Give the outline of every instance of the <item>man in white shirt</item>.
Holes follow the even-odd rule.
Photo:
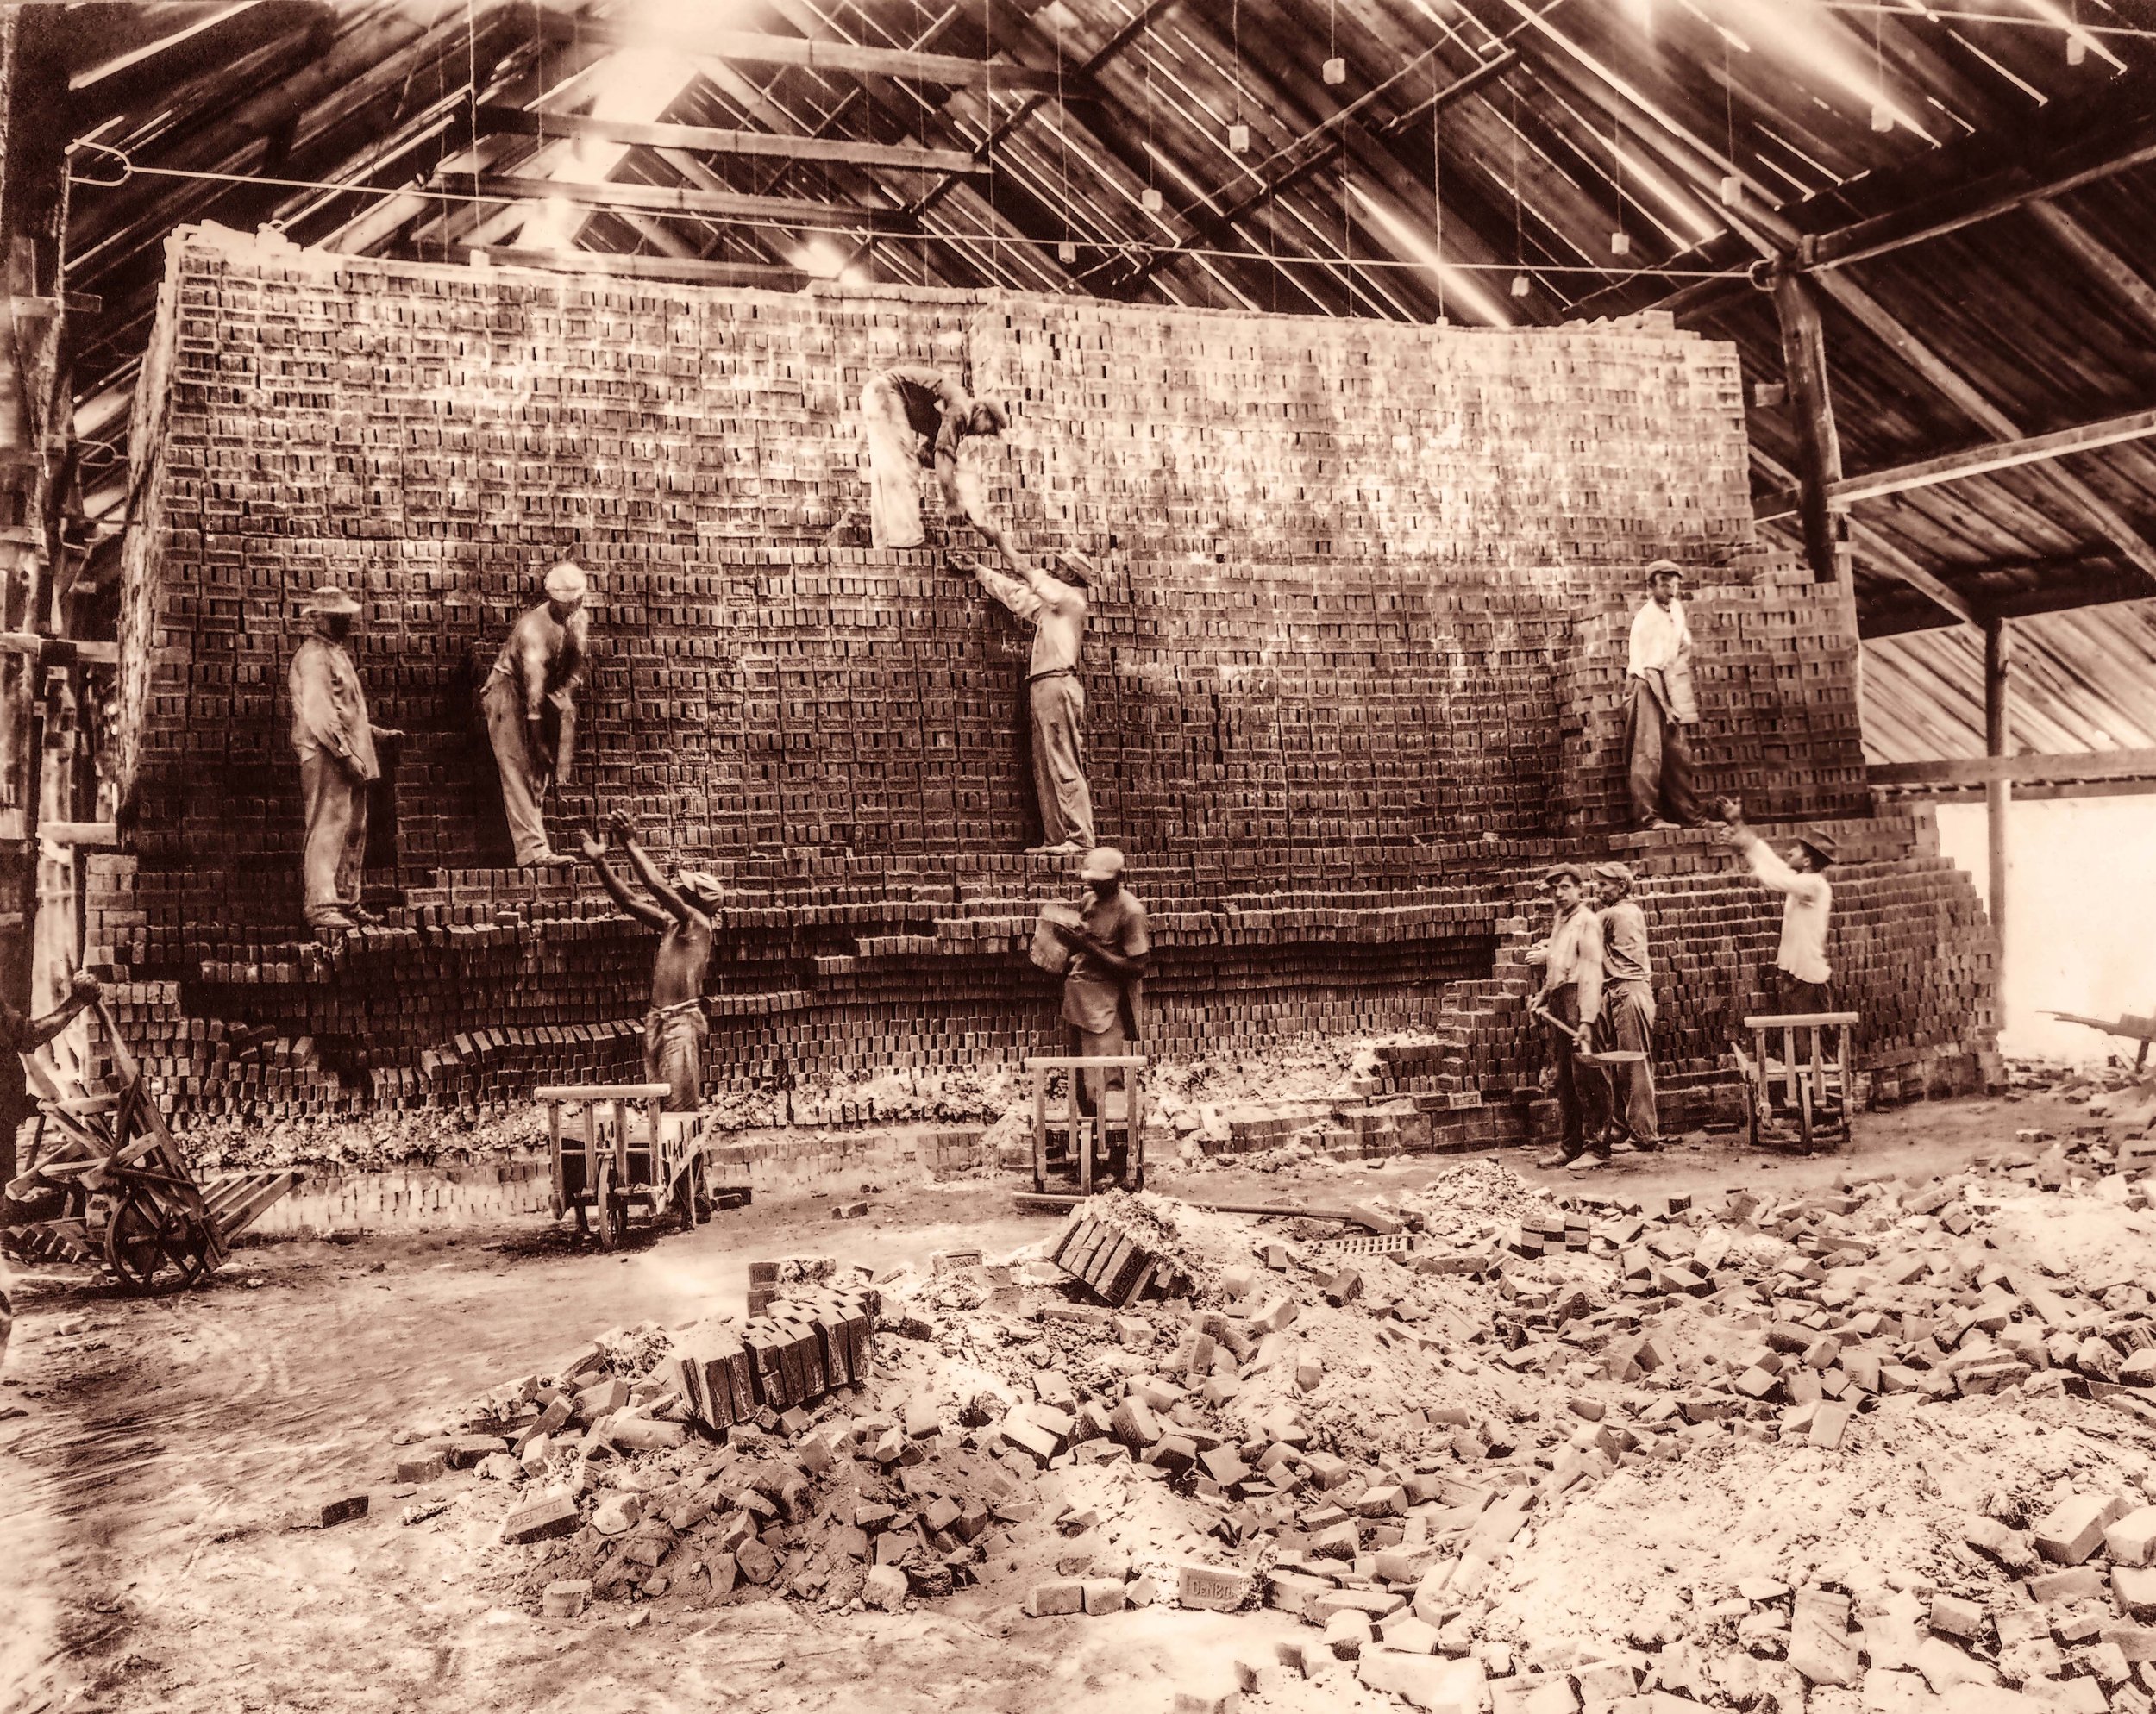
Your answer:
[[[1096,843],[1089,790],[1083,771],[1084,694],[1078,668],[1087,613],[1088,564],[1081,554],[1058,552],[1055,573],[1028,562],[1006,546],[1004,555],[1019,576],[1007,576],[952,556],[954,568],[972,570],[985,591],[1035,630],[1027,679],[1034,778],[1044,835],[1041,853],[1074,854],[1092,850]]]
[[[1634,819],[1642,828],[1658,829],[1695,824],[1699,816],[1691,781],[1691,756],[1686,728],[1697,721],[1691,680],[1692,637],[1681,598],[1683,572],[1674,562],[1658,559],[1647,567],[1651,599],[1635,614],[1630,629],[1626,675],[1629,693],[1626,738],[1628,790]]]
[[[1825,952],[1833,894],[1824,873],[1837,858],[1837,846],[1830,835],[1817,829],[1808,829],[1789,847],[1786,859],[1778,856],[1733,813],[1717,835],[1742,852],[1761,885],[1785,895],[1783,926],[1771,985],[1773,999],[1783,1014],[1801,1015],[1828,1011],[1831,969]]]
[[[1604,949],[1601,915],[1586,901],[1583,873],[1577,866],[1564,862],[1547,870],[1543,882],[1557,910],[1549,941],[1528,950],[1527,962],[1543,966],[1543,982],[1534,1004],[1590,1039],[1601,1012]],[[1610,1155],[1608,1085],[1601,1068],[1575,1058],[1583,1044],[1566,1029],[1547,1030],[1556,1058],[1556,1087],[1561,1121],[1560,1151],[1539,1161],[1541,1167],[1607,1165]]]

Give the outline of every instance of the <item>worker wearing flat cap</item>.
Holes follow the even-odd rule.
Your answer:
[[[877,548],[917,548],[926,540],[921,513],[921,472],[934,471],[943,493],[947,519],[962,516],[991,538],[1001,538],[988,515],[977,473],[961,469],[960,444],[968,437],[999,438],[1008,428],[1007,412],[995,402],[974,398],[955,375],[924,366],[904,366],[873,376],[863,388],[861,404],[870,457],[870,514],[872,545]]]
[[[1691,675],[1693,641],[1682,599],[1683,572],[1672,560],[1658,560],[1646,567],[1650,597],[1633,616],[1628,639],[1626,679],[1629,692],[1625,745],[1628,793],[1635,823],[1649,829],[1693,824],[1698,821],[1688,728],[1698,719]]]
[[[289,682],[293,713],[292,741],[300,768],[304,827],[302,867],[305,922],[319,929],[348,929],[365,918],[360,902],[367,834],[368,787],[380,774],[376,747],[379,741],[402,738],[402,732],[370,724],[362,684],[346,642],[362,605],[339,585],[323,585],[304,604],[300,611],[312,619],[314,635],[303,641],[291,662]]]
[[[1071,952],[1064,979],[1062,1017],[1069,1029],[1073,1057],[1100,1058],[1124,1055],[1141,1033],[1144,1021],[1143,984],[1150,955],[1146,909],[1123,885],[1124,855],[1117,848],[1102,846],[1087,851],[1079,872],[1087,892],[1077,904],[1079,923],[1050,920],[1051,929]],[[1110,1075],[1115,1075],[1128,1097],[1128,1077],[1119,1071],[1081,1073],[1078,1089],[1081,1111],[1095,1115]]]
[[[1601,918],[1586,898],[1585,876],[1581,866],[1567,862],[1551,866],[1542,882],[1554,905],[1553,928],[1547,942],[1529,950],[1529,962],[1541,964],[1544,980],[1533,1003],[1566,1028],[1548,1027],[1548,1035],[1556,1055],[1556,1086],[1561,1123],[1560,1149],[1538,1163],[1544,1167],[1606,1165],[1609,1158],[1608,1083],[1601,1067],[1576,1058],[1592,1035],[1601,1014],[1604,953]]]
[[[1839,856],[1835,840],[1823,829],[1808,827],[1791,842],[1785,856],[1778,855],[1743,821],[1739,806],[1723,798],[1718,838],[1741,852],[1761,885],[1784,896],[1783,926],[1774,964],[1762,985],[1783,1015],[1803,1015],[1829,1011],[1832,971],[1826,952],[1833,892],[1825,873]]]
[[[1628,865],[1613,860],[1595,866],[1592,877],[1601,921],[1603,955],[1602,1012],[1594,1037],[1598,1051],[1637,1051],[1643,1059],[1605,1067],[1612,1085],[1611,1125],[1637,1150],[1648,1153],[1659,1148],[1659,1131],[1653,1075],[1652,1035],[1655,1011],[1645,912],[1633,894],[1634,877]]]
[[[573,862],[551,850],[541,806],[548,787],[567,783],[573,759],[576,716],[574,694],[585,671],[588,641],[587,579],[580,566],[564,560],[549,569],[543,582],[547,601],[524,613],[513,625],[483,686],[479,699],[501,781],[504,804],[519,866]]]

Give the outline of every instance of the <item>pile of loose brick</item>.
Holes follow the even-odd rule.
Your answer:
[[[618,1076],[635,1067],[649,943],[585,879],[508,871],[493,764],[471,717],[477,678],[551,557],[571,554],[593,574],[595,646],[579,771],[555,820],[630,810],[657,850],[737,885],[708,995],[727,1088],[782,1096],[807,1080],[1011,1062],[1057,1034],[1053,1000],[1018,951],[1038,900],[1068,879],[1009,853],[1031,835],[1019,697],[1026,634],[934,553],[860,546],[866,485],[856,400],[867,378],[899,362],[942,366],[1010,402],[1013,427],[987,474],[1022,543],[1084,547],[1100,567],[1086,663],[1088,768],[1103,831],[1131,851],[1163,952],[1150,1049],[1171,1060],[1313,1035],[1383,1035],[1464,1015],[1447,1139],[1482,1144],[1510,1135],[1522,1031],[1489,990],[1500,907],[1522,873],[1620,824],[1622,628],[1645,558],[1673,553],[1696,572],[1703,783],[1784,816],[1862,813],[1848,597],[1752,541],[1736,353],[1657,322],[1484,334],[953,291],[761,293],[338,257],[191,232],[175,241],[145,372],[140,521],[125,553],[118,755],[130,854],[96,860],[90,930],[174,1111],[279,1116],[413,1104],[498,1105],[541,1082]],[[372,880],[390,925],[323,948],[298,939],[298,793],[283,688],[306,590],[334,579],[365,594],[355,651],[375,720],[408,731],[376,796]],[[1916,1060],[1965,1057],[1989,973],[1964,966],[1962,894],[1922,877],[1929,932],[1860,977],[1865,1008]],[[1954,1003],[1905,1017],[1896,1001],[1910,980]]]
[[[446,1464],[508,1484],[504,1539],[528,1548],[495,1568],[536,1607],[571,1615],[592,1598],[710,1604],[781,1598],[825,1611],[899,1607],[980,1580],[1044,1622],[1161,1602],[1230,1612],[1258,1603],[1303,1621],[1301,1632],[1250,1651],[1236,1668],[1242,1696],[1291,1708],[1342,1674],[1425,1710],[1673,1714],[1683,1709],[2010,1711],[2056,1707],[2149,1714],[2156,1638],[2156,1306],[2139,1283],[2046,1276],[2004,1261],[1985,1232],[2008,1199],[2048,1194],[2143,1210],[2156,1138],[2032,1136],[2026,1149],[1917,1183],[1882,1173],[1796,1195],[1553,1198],[1482,1164],[1391,1204],[1393,1233],[1339,1241],[1317,1223],[1258,1223],[1115,1192],[1079,1212],[1028,1261],[956,1254],[873,1290],[837,1279],[768,1303],[751,1323],[597,1345],[553,1374],[505,1386],[453,1433],[400,1452],[399,1478],[430,1481]],[[1535,1547],[1620,1472],[1705,1470],[1741,1447],[1873,1465],[1881,1511],[1915,1507],[1937,1539],[1883,1580],[1842,1582],[1802,1557],[1722,1586],[1708,1567],[1679,1567],[1683,1591],[1612,1618],[1601,1643],[1520,1635],[1513,1612]],[[1922,1501],[1914,1467],[1883,1452],[1911,1411],[2078,1417],[2115,1451],[2029,1504],[2009,1460],[1984,1514]],[[1146,1256],[1147,1289],[1118,1305],[1086,1262],[1106,1235]],[[1591,1563],[1565,1563],[1559,1597],[1591,1614],[1605,1598]],[[793,1391],[788,1351],[818,1353],[824,1391]]]

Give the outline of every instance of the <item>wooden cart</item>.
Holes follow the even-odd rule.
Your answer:
[[[273,1171],[229,1175],[202,1184],[194,1179],[135,1058],[122,1042],[109,1011],[100,1001],[96,1008],[111,1045],[120,1088],[110,1093],[66,1092],[54,1067],[33,1054],[20,1056],[41,1109],[28,1171],[5,1187],[10,1198],[25,1200],[41,1192],[59,1193],[70,1212],[59,1219],[28,1223],[9,1232],[10,1243],[28,1256],[71,1260],[102,1260],[124,1289],[139,1293],[194,1284],[225,1261],[235,1237],[298,1183],[296,1172]]]
[[[1751,1016],[1743,1021],[1754,1037],[1752,1054],[1736,1049],[1736,1056],[1752,1086],[1748,1117],[1752,1147],[1797,1146],[1806,1152],[1839,1146],[1848,1138],[1852,1101],[1851,1030],[1861,1020],[1856,1012]]]
[[[665,1083],[538,1087],[534,1098],[547,1106],[554,1216],[573,1210],[580,1235],[595,1235],[603,1249],[617,1249],[625,1238],[630,1210],[639,1205],[655,1217],[671,1206],[688,1228],[708,1217],[711,1199],[703,1134],[696,1114],[666,1113],[661,1105],[671,1090]]]

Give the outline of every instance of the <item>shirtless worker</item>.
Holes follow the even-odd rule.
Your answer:
[[[1078,670],[1088,610],[1089,564],[1079,554],[1059,551],[1053,575],[999,543],[1016,576],[1007,576],[952,556],[954,569],[971,570],[985,591],[1035,630],[1027,678],[1033,773],[1045,841],[1037,850],[1051,855],[1091,851],[1096,842],[1089,789],[1083,771],[1084,691]]]
[[[616,811],[609,818],[610,833],[621,843],[631,866],[658,905],[637,898],[606,860],[607,845],[586,834],[581,852],[596,867],[603,885],[622,911],[662,935],[655,964],[650,1007],[646,1015],[643,1054],[646,1080],[669,1085],[666,1111],[694,1112],[701,1104],[701,1058],[710,1029],[703,1009],[703,986],[712,952],[713,931],[710,912],[724,893],[716,878],[700,872],[680,871],[670,886],[636,838],[633,823],[624,812]]]
[[[864,386],[861,403],[870,457],[870,515],[872,546],[881,550],[919,547],[926,538],[921,516],[921,472],[932,469],[943,492],[946,519],[962,516],[1003,547],[1001,531],[992,525],[975,472],[961,470],[958,447],[967,437],[999,438],[1009,424],[1004,407],[992,401],[974,399],[955,376],[925,366],[900,366],[873,377]]]

